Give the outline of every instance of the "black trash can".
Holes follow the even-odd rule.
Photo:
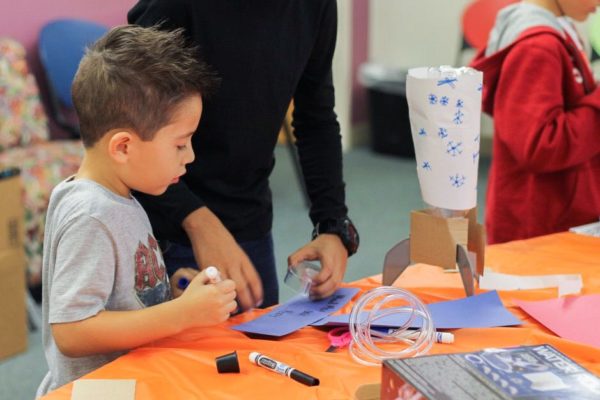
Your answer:
[[[360,70],[360,81],[368,90],[368,104],[371,135],[371,147],[375,152],[409,158],[414,158],[415,154],[410,126],[408,107],[406,96],[406,70],[389,68],[374,64],[363,64]]]

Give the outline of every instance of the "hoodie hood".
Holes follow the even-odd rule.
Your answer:
[[[479,53],[469,66],[479,71],[483,72],[483,78],[482,107],[484,112],[493,116],[495,94],[500,77],[504,60],[509,52],[515,44],[537,35],[553,35],[559,40],[564,40],[563,36],[553,28],[545,26],[536,26],[528,29],[517,37],[518,38],[505,47],[489,56],[484,55],[485,49],[479,52]]]
[[[485,54],[487,57],[513,43],[523,32],[533,27],[547,27],[555,30],[563,35],[563,30],[556,16],[548,10],[534,4],[521,2],[516,4],[505,7],[498,13],[494,27],[490,34]]]

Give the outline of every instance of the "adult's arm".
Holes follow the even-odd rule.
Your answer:
[[[324,6],[312,53],[294,95],[294,105],[293,122],[299,155],[308,193],[311,200],[310,218],[314,224],[326,219],[346,216],[347,210],[345,203],[345,185],[343,181],[342,152],[340,129],[334,109],[335,98],[332,74],[332,62],[335,49],[337,26],[337,10],[335,0],[329,0]],[[293,265],[303,260],[319,260],[321,264],[321,272],[314,278],[310,296],[317,298],[329,296],[338,288],[343,279],[346,269],[348,254],[339,237],[331,234],[323,234],[299,249],[288,257],[288,264]]]
[[[337,26],[337,15],[336,2],[332,0],[325,3],[312,53],[294,94],[293,126],[301,164],[311,204],[310,217],[314,224],[325,219],[345,216],[347,212],[342,171],[342,153],[340,129],[334,109],[335,97],[332,75],[332,62],[335,49]]]

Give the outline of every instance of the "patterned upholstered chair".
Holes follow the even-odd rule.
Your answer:
[[[46,114],[41,103],[38,89],[34,76],[29,73],[25,58],[25,50],[21,44],[9,38],[0,38],[0,167],[18,167],[21,171],[21,175],[24,187],[23,200],[26,212],[25,219],[26,240],[25,249],[28,260],[28,283],[30,287],[38,286],[41,281],[42,249],[45,218],[45,214],[51,190],[59,182],[75,172],[80,164],[84,149],[79,141],[71,140],[50,140]]]

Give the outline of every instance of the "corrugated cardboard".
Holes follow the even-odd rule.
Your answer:
[[[74,382],[72,392],[71,400],[104,400],[108,399],[113,400],[134,400],[135,396],[136,380],[132,379],[79,379]]]
[[[457,256],[456,252],[457,245],[464,245],[471,251],[477,254],[477,269],[479,274],[483,273],[484,253],[485,240],[483,227],[477,223],[475,207],[468,212],[467,218],[460,217],[446,218],[430,214],[430,210],[415,210],[411,212],[410,249],[410,260],[414,263],[422,263],[439,266],[445,269],[455,269]]]
[[[482,276],[484,269],[485,252],[486,236],[484,226],[481,224],[477,223],[477,209],[473,207],[469,212],[467,217],[469,221],[468,236],[468,250],[476,254],[476,273],[477,277]]]
[[[24,239],[24,210],[22,200],[22,191],[20,177],[19,175],[8,178],[0,179],[0,251],[10,249],[18,249],[23,247]]]
[[[27,346],[27,339],[28,335],[25,296],[26,285],[25,284],[25,266],[26,262],[24,252],[22,248],[18,249],[4,250],[0,251],[0,292],[0,359],[16,354],[25,350]]]
[[[373,384],[367,384],[359,386],[354,395],[354,400],[380,400],[381,383],[375,383]]]
[[[411,212],[410,249],[410,260],[416,263],[419,262],[439,266],[445,269],[454,269],[456,265],[456,246],[459,244],[467,246],[468,240],[468,220],[465,218],[447,218],[431,215],[428,210],[415,210]]]

